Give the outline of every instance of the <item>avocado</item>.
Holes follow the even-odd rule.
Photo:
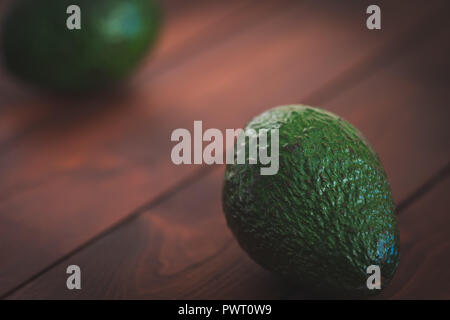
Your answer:
[[[7,69],[18,78],[29,84],[42,89],[65,92],[79,92],[108,87],[119,83],[131,73],[153,45],[159,31],[161,16],[159,6],[152,0],[19,0],[13,6],[5,18],[2,28],[2,41],[3,61]],[[80,29],[69,29],[67,23],[71,15],[68,7],[75,5],[80,9]]]
[[[302,105],[289,105],[271,109],[257,116],[249,122],[245,129],[253,129],[257,132],[262,129],[279,129],[279,172],[275,175],[260,175],[259,164],[241,164],[233,163],[226,166],[222,197],[225,216],[228,225],[241,247],[252,259],[265,268],[316,295],[340,297],[361,297],[379,293],[377,289],[368,290],[367,283],[369,276],[367,270],[370,265],[380,266],[382,289],[387,285],[395,273],[399,260],[399,233],[396,222],[395,209],[388,180],[378,157],[358,130],[341,118],[324,110]]]

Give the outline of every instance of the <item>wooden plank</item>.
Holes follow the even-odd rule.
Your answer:
[[[264,299],[269,298],[301,298],[290,285],[279,281],[254,263],[240,250],[227,229],[222,213],[220,195],[223,170],[215,170],[212,174],[202,179],[165,202],[132,220],[61,262],[15,293],[9,298],[143,298],[147,299],[202,298]],[[448,144],[449,133],[446,128],[448,91],[442,81],[442,74],[447,72],[446,58],[450,50],[450,44],[444,42],[447,30],[442,30],[427,40],[417,43],[417,51],[404,53],[383,68],[361,79],[357,85],[325,104],[361,129],[380,155],[389,174],[397,201],[402,201],[450,160]],[[392,286],[394,292],[387,291],[385,295],[396,297],[448,297],[446,274],[425,276],[433,270],[445,269],[449,262],[447,257],[449,237],[446,228],[448,224],[448,201],[442,197],[448,188],[448,180],[439,190],[440,203],[432,196],[416,209],[403,213],[400,219],[402,250],[402,263]],[[77,264],[83,269],[84,289],[76,292],[65,289],[65,268],[70,264]],[[436,291],[420,291],[425,288],[432,288],[429,279],[433,283],[443,280]],[[436,54],[435,49],[439,44],[441,50]],[[430,238],[436,227],[437,235]],[[423,107],[426,102],[432,111]],[[407,166],[409,170],[403,170],[401,166]],[[422,257],[428,257],[421,265]],[[436,208],[430,205],[437,201]],[[429,245],[437,247],[431,251]]]
[[[190,127],[193,120],[203,119],[206,127],[231,128],[240,126],[249,117],[274,104],[294,101],[329,81],[386,43],[395,39],[418,18],[413,14],[406,15],[404,20],[394,15],[404,11],[399,4],[389,4],[387,24],[394,31],[387,33],[369,33],[360,26],[361,4],[356,2],[342,8],[332,2],[318,3],[311,1],[297,7],[284,9],[258,25],[164,74],[157,81],[142,87],[142,91],[133,96],[120,96],[100,103],[110,107],[107,112],[100,107],[91,112],[65,111],[51,116],[45,129],[23,140],[0,159],[2,186],[0,190],[0,224],[9,230],[1,233],[2,243],[8,244],[1,266],[0,288],[5,292],[107,228],[118,222],[133,210],[193,173],[195,169],[190,166],[174,167],[170,161],[170,131],[178,127]],[[331,6],[330,10],[323,11],[324,3]],[[420,10],[426,16],[430,11]]]
[[[213,174],[197,182],[186,190],[157,208],[149,214],[140,215],[134,220],[81,253],[46,273],[37,281],[10,297],[11,299],[30,298],[96,298],[109,299],[134,298],[169,299],[192,298],[218,298],[233,294],[233,298],[241,298],[250,295],[259,298],[270,297],[280,292],[283,288],[264,271],[248,259],[240,250],[232,239],[220,210],[220,188],[223,170],[214,170]],[[83,289],[79,291],[68,291],[65,286],[65,269],[69,263],[79,264],[82,269],[83,275]],[[104,272],[98,273],[101,268]]]

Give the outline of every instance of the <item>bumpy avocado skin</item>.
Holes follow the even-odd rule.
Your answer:
[[[333,114],[323,110],[301,105],[291,105],[274,108],[256,117],[247,125],[246,129],[279,129],[279,172],[275,175],[260,175],[260,165],[248,165],[248,151],[246,164],[229,164],[226,169],[223,191],[223,207],[228,225],[241,246],[257,263],[281,276],[297,283],[316,294],[339,297],[361,297],[377,293],[381,290],[368,290],[366,283],[369,276],[366,272],[369,265],[380,265],[383,288],[387,285],[395,273],[399,260],[399,235],[395,215],[395,208],[386,175],[378,157],[359,132],[347,122]]]
[[[3,24],[2,31],[3,62],[11,73],[25,82],[40,88],[60,91],[77,92],[102,88],[118,83],[131,73],[146,54],[155,41],[159,30],[161,17],[159,7],[153,0],[19,0],[8,13]],[[81,10],[81,30],[69,30],[66,25],[67,18],[71,15],[66,12],[69,5],[78,5]]]

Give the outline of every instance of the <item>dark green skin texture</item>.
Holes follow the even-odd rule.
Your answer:
[[[3,62],[11,73],[25,82],[40,88],[58,91],[78,92],[107,87],[116,84],[128,76],[145,56],[155,40],[159,30],[161,16],[159,8],[154,0],[20,0],[11,10],[5,20],[2,29]],[[81,7],[81,30],[69,30],[66,25],[66,20],[70,15],[66,13],[67,7],[72,4]]]
[[[223,207],[228,225],[243,249],[260,265],[316,294],[338,297],[360,297],[375,294],[381,290],[368,290],[366,283],[369,276],[366,272],[369,265],[380,265],[383,289],[393,277],[399,261],[399,234],[396,221],[394,205],[386,175],[378,157],[359,132],[347,122],[324,110],[300,105],[294,105],[274,108],[256,117],[247,125],[246,129],[279,129],[280,145],[279,172],[275,175],[260,176],[260,165],[248,165],[248,151],[246,164],[229,164],[226,169],[223,191]]]

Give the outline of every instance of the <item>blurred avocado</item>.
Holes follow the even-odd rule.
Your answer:
[[[59,92],[78,93],[108,87],[119,83],[132,73],[154,44],[161,24],[161,8],[152,0],[19,0],[12,7],[5,18],[2,28],[2,47],[3,62],[9,71],[24,82],[41,89]],[[80,8],[81,29],[69,30],[67,22],[74,12],[67,9],[74,4]]]

